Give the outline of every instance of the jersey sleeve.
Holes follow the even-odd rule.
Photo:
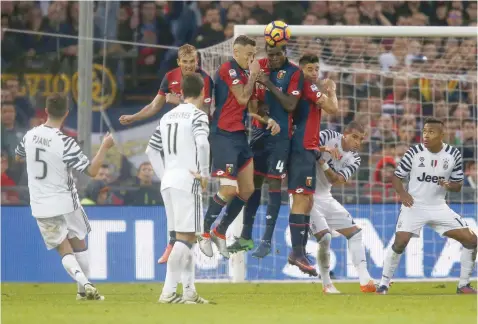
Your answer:
[[[240,76],[240,72],[236,69],[232,68],[227,69],[228,66],[224,65],[223,64],[220,68],[219,74],[221,79],[226,83],[228,87],[233,87],[231,86],[237,85],[244,84]]]
[[[412,167],[413,159],[415,152],[412,147],[408,149],[408,150],[404,155],[400,161],[394,173],[398,178],[403,179],[407,177],[411,171]]]
[[[212,78],[207,74],[205,74],[204,79],[204,104],[209,105],[210,105],[212,101],[213,91],[214,86]]]
[[[337,137],[341,135],[341,134],[335,131],[329,130],[322,130],[324,131],[320,131],[319,141],[319,145],[322,146],[326,145],[328,141]]]
[[[342,168],[338,171],[338,174],[342,175],[346,181],[359,169],[361,163],[361,159],[359,155],[355,153],[354,153],[352,158],[351,159],[351,163]]]
[[[156,129],[150,139],[148,146],[157,151],[161,153],[163,153],[163,147],[161,133],[159,124]]]
[[[192,131],[195,138],[199,136],[205,135],[207,138],[209,135],[209,120],[208,115],[203,112],[198,110],[194,113],[193,117],[192,126]]]
[[[158,90],[158,94],[164,96],[169,92],[169,83],[168,79],[169,73],[167,73],[163,78],[163,79],[160,85],[160,89]]]
[[[290,80],[289,85],[287,91],[288,94],[291,95],[298,97],[301,95],[304,84],[304,76],[302,72],[303,71],[297,70],[298,71],[294,72]]]
[[[25,140],[26,134],[22,139],[22,140],[17,146],[15,150],[15,154],[20,157],[23,158],[27,157],[26,156],[25,147]]]
[[[449,180],[452,182],[462,182],[464,179],[463,167],[462,160],[462,156],[459,150],[455,148],[456,151],[452,153],[454,160],[454,166]]]
[[[80,172],[84,172],[89,167],[90,163],[88,157],[84,154],[79,146],[75,140],[69,136],[63,135],[64,148],[63,153],[63,161],[68,167],[76,170]]]
[[[303,95],[305,99],[311,103],[316,104],[319,98],[320,99],[322,95],[322,94],[319,90],[316,84],[306,83],[303,88]]]

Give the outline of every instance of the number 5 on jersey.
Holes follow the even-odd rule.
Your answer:
[[[34,177],[39,180],[45,179],[47,175],[47,163],[43,160],[42,160],[40,156],[40,152],[45,152],[45,150],[40,148],[36,148],[35,161],[40,163],[44,166],[43,167],[42,175]]]

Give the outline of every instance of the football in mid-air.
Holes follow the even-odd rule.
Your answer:
[[[273,46],[281,46],[286,45],[290,38],[291,34],[290,27],[286,23],[282,21],[277,20],[272,22],[267,25],[264,31],[265,40],[268,45]]]

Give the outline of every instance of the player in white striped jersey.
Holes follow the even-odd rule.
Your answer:
[[[26,162],[32,215],[36,218],[41,234],[48,249],[56,249],[62,258],[62,263],[66,271],[78,284],[78,290],[77,299],[104,300],[88,279],[89,271],[89,261],[86,238],[91,229],[86,215],[80,204],[71,171],[75,170],[94,177],[103,163],[106,153],[114,144],[111,135],[106,136],[98,152],[91,162],[83,153],[74,139],[64,134],[59,130],[68,114],[67,99],[60,95],[53,95],[47,98],[46,107],[48,118],[46,123],[28,131],[16,149],[16,160]]]
[[[382,278],[377,293],[384,294],[388,293],[390,282],[395,270],[399,263],[402,254],[411,238],[419,236],[423,227],[428,225],[442,236],[454,239],[462,244],[460,278],[456,292],[460,294],[474,294],[478,292],[470,285],[470,278],[476,261],[477,249],[477,235],[471,231],[463,218],[452,210],[446,203],[445,199],[447,191],[456,192],[461,191],[464,177],[462,167],[462,159],[460,151],[453,146],[443,143],[444,133],[444,124],[439,120],[430,118],[425,121],[423,129],[423,144],[414,145],[405,153],[396,170],[392,184],[401,199],[402,204],[396,227],[396,231],[394,243],[387,251],[384,263]],[[404,187],[401,181],[409,176],[408,192]]]
[[[359,274],[360,288],[362,292],[375,292],[375,285],[368,272],[364,247],[362,243],[362,231],[354,222],[350,214],[337,200],[332,197],[331,190],[332,185],[342,185],[359,169],[361,160],[357,153],[365,137],[365,128],[357,122],[351,122],[345,127],[344,134],[329,130],[321,131],[319,145],[322,152],[317,165],[317,180],[313,207],[311,211],[310,228],[311,234],[316,237],[318,243],[317,259],[322,280],[324,293],[340,293],[333,284],[330,277],[330,245],[332,237],[331,232],[333,229],[347,238],[352,261]]]
[[[195,266],[193,246],[197,240],[197,235],[201,234],[203,220],[202,191],[206,190],[209,170],[209,118],[200,108],[204,99],[204,84],[201,76],[197,74],[183,76],[181,88],[185,103],[180,105],[164,115],[157,130],[151,140],[148,147],[147,152],[154,169],[161,179],[161,193],[164,201],[167,217],[168,231],[176,231],[176,239],[168,259],[166,277],[162,293],[159,299],[159,303],[176,303],[199,304],[210,303],[197,294],[194,283],[194,272]],[[183,290],[183,296],[176,294],[178,282],[182,282]]]

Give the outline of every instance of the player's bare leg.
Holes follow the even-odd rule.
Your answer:
[[[247,251],[252,249],[254,245],[252,238],[252,232],[256,214],[259,206],[260,205],[262,188],[264,180],[264,176],[255,174],[254,177],[254,191],[247,202],[244,208],[243,228],[240,237],[235,239],[234,243],[227,247],[230,253],[235,253],[241,251]]]
[[[90,282],[84,273],[74,254],[73,249],[68,239],[66,238],[59,246],[55,247],[62,258],[62,263],[65,269],[70,276],[80,285],[85,288],[85,292],[86,298],[90,300],[94,300],[98,294],[97,290]]]
[[[166,246],[165,250],[162,255],[158,260],[158,261],[159,264],[163,264],[167,262],[173,246],[176,239],[176,235],[175,231],[169,231],[170,239],[167,246]]]
[[[460,280],[457,287],[457,294],[477,294],[477,290],[472,287],[470,283],[470,278],[474,269],[476,263],[477,251],[477,237],[475,233],[468,228],[463,228],[461,229],[456,229],[445,232],[444,235],[455,240],[459,242],[463,245],[460,261],[461,261]]]
[[[379,294],[387,294],[390,284],[392,278],[395,271],[399,264],[400,259],[412,236],[412,233],[400,231],[396,233],[394,242],[391,247],[387,250],[384,262],[382,277],[379,286],[376,291]]]
[[[289,218],[289,223],[292,245],[292,251],[288,257],[288,262],[293,265],[296,265],[302,271],[312,276],[319,276],[314,266],[311,265],[305,254],[305,245],[308,239],[308,220],[310,220],[310,211],[313,203],[311,194],[297,193],[293,193],[293,202]]]
[[[220,253],[225,257],[229,257],[229,253],[227,249],[226,241],[226,237],[225,235],[228,228],[236,218],[251,195],[254,190],[253,171],[254,169],[252,160],[251,158],[239,172],[237,177],[238,187],[238,192],[228,205],[225,213],[217,227],[210,232],[211,239],[216,245]]]
[[[339,294],[340,292],[334,286],[330,277],[330,246],[332,237],[330,231],[327,229],[319,232],[314,235],[318,243],[317,258],[321,280],[322,278],[323,292],[326,294]]]
[[[196,233],[188,233],[176,232],[176,241],[172,249],[167,265],[167,269],[165,283],[160,297],[158,301],[159,303],[170,304],[207,304],[210,302],[199,296],[197,293],[194,282],[194,270],[195,266],[194,259],[194,252],[193,247],[196,240]],[[183,287],[183,296],[176,294],[177,286],[180,281]]]
[[[348,246],[352,259],[352,261],[359,275],[360,288],[362,292],[368,293],[372,293],[376,291],[376,286],[368,271],[365,250],[362,240],[362,231],[358,226],[353,226],[353,227],[342,229],[336,231],[341,234],[347,238],[348,242]]]

